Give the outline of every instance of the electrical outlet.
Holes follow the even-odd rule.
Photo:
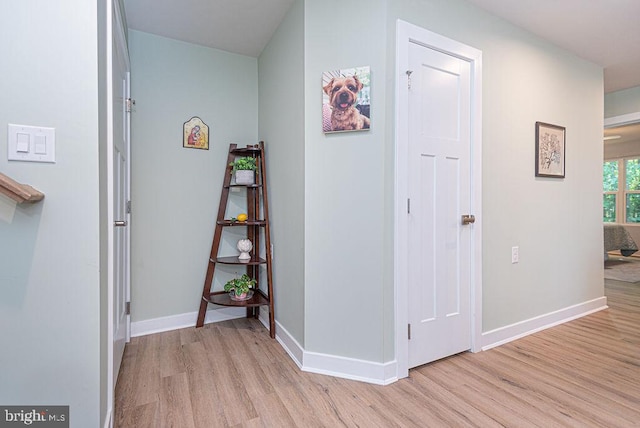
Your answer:
[[[519,248],[518,246],[514,246],[513,248],[512,246],[511,257],[511,263],[514,264],[519,262]]]

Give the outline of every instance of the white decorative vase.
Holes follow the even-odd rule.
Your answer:
[[[255,172],[251,170],[236,170],[235,173],[235,180],[236,184],[247,185],[249,185],[254,184],[255,180]]]
[[[248,239],[240,239],[237,244],[237,248],[241,253],[238,258],[242,261],[248,261],[252,258],[251,257],[249,253],[252,249],[253,247],[252,242]]]

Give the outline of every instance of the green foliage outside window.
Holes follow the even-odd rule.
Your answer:
[[[616,194],[605,194],[603,202],[603,222],[616,222]]]
[[[603,192],[617,192],[618,188],[618,161],[609,161],[603,163]],[[616,222],[616,194],[606,193],[603,196],[603,222]]]
[[[604,162],[603,169],[603,189],[605,192],[618,190],[618,161],[610,161]]]
[[[630,191],[640,191],[640,159],[629,159],[625,161],[625,177],[626,183],[625,190]],[[625,197],[626,201],[626,217],[625,221],[628,223],[636,223],[640,222],[640,193],[626,193]]]
[[[629,159],[625,161],[626,188],[626,190],[640,190],[640,159]]]
[[[619,167],[622,163],[617,160],[603,162],[603,222],[609,222],[623,221],[617,217],[617,196],[620,195],[625,204],[624,219],[625,223],[640,223],[640,159],[624,159],[624,189],[619,189],[618,185],[620,172]]]

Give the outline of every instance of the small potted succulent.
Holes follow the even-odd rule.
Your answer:
[[[248,156],[249,157],[241,157],[237,158],[229,164],[232,168],[231,174],[235,174],[235,178],[236,184],[240,184],[247,185],[254,184],[255,180],[255,172],[257,168],[256,158]]]
[[[228,281],[224,286],[224,291],[229,292],[233,292],[231,295],[232,299],[237,300],[246,300],[251,296],[248,296],[250,289],[254,287],[257,282],[255,279],[251,278],[246,274],[243,274],[240,278],[237,277]]]

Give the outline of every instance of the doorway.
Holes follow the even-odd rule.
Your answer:
[[[639,201],[637,196],[638,186],[635,178],[638,173],[638,160],[640,156],[640,112],[636,112],[604,119],[603,172],[603,223],[611,225],[605,228],[605,261],[608,251],[615,251],[614,255],[619,254],[623,256],[631,255],[617,247],[624,237],[616,235],[614,240],[612,233],[624,234],[627,239],[631,239],[640,245]],[[638,252],[633,256],[638,258]]]
[[[408,368],[465,350],[479,351],[481,344],[481,52],[475,49],[408,23],[398,20],[397,32],[396,141],[395,299],[397,378],[408,377]],[[415,101],[415,91],[428,91],[428,97]],[[438,96],[438,109],[430,109],[428,100]],[[424,143],[416,144],[415,134],[427,135]],[[422,171],[417,174],[409,172],[409,167],[414,165]],[[421,295],[409,297],[409,293],[417,289]],[[425,120],[433,125],[424,133]]]

